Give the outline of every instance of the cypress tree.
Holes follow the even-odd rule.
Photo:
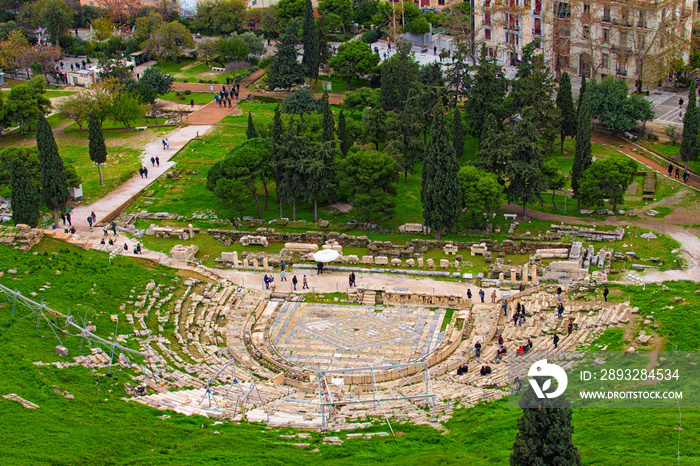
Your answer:
[[[322,99],[323,128],[322,138],[322,142],[333,142],[334,146],[335,136],[335,124],[329,102],[329,98],[327,92],[324,92]]]
[[[581,457],[572,440],[573,428],[571,423],[572,417],[572,411],[569,404],[564,395],[554,398],[538,398],[529,383],[519,403],[523,412],[522,416],[518,421],[518,430],[510,459],[510,465],[515,466],[546,465],[575,466],[581,465]]]
[[[689,91],[688,106],[684,116],[683,125],[682,141],[680,151],[681,158],[685,163],[685,168],[687,171],[689,161],[697,159],[698,153],[698,109],[696,103],[696,89],[695,80],[691,79],[691,83]]]
[[[517,199],[522,203],[524,217],[526,210],[526,205],[536,200],[541,200],[541,194],[547,187],[546,181],[542,173],[544,162],[544,154],[540,143],[541,137],[535,125],[535,110],[531,107],[527,107],[522,115],[522,120],[517,123],[508,146],[510,152],[505,165],[505,173],[509,182],[506,189],[507,197],[510,203]]]
[[[249,111],[248,124],[246,131],[246,135],[248,140],[255,138],[259,137],[258,136],[254,123],[252,116],[252,112],[251,114]]]
[[[50,126],[43,114],[41,112],[38,117],[37,124],[36,139],[39,156],[42,179],[42,193],[44,201],[48,208],[54,212],[54,228],[58,223],[58,209],[64,207],[69,197],[68,188],[63,162],[59,154],[57,146]]]
[[[568,136],[573,137],[576,133],[576,113],[574,105],[570,78],[568,72],[563,72],[561,77],[556,100],[556,104],[561,113],[560,129],[561,145],[561,150],[563,153],[564,141],[565,137]]]
[[[280,218],[283,218],[283,193],[285,189],[284,182],[285,182],[284,173],[284,157],[285,153],[282,147],[282,139],[284,131],[281,116],[280,105],[278,104],[275,109],[272,128],[272,151],[271,164],[273,169],[276,186],[276,192],[280,207]]]
[[[581,105],[582,98],[586,91],[587,84],[586,81],[586,77],[585,73],[583,73],[581,83],[578,99],[577,104],[577,115]]]
[[[578,119],[574,158],[573,162],[571,186],[578,201],[578,207],[580,210],[579,183],[584,171],[592,164],[591,139],[591,133],[592,129],[589,100],[589,96],[585,92],[579,100],[580,105],[578,113]]]
[[[464,146],[464,129],[462,121],[461,114],[458,107],[455,107],[453,121],[453,144],[455,151],[457,159],[459,160],[463,154]]]
[[[12,196],[12,218],[15,225],[20,224],[26,224],[33,228],[37,227],[38,223],[40,202],[40,198],[33,183],[30,175],[23,164],[17,159],[12,159],[10,166],[10,181]]]
[[[311,80],[318,76],[320,60],[319,51],[319,38],[318,31],[314,16],[311,0],[306,0],[305,5],[302,29],[302,40],[304,52],[303,51],[302,63],[309,78],[309,87],[311,87]]]
[[[107,152],[102,131],[101,121],[96,112],[92,112],[89,116],[89,154],[91,161],[97,164],[99,174],[100,184],[104,186],[103,178],[101,168],[101,164],[106,163]]]
[[[340,150],[343,157],[347,156],[348,151],[350,147],[349,137],[347,132],[346,123],[345,117],[342,109],[339,114],[338,127],[338,138],[340,142]]]
[[[472,127],[479,135],[481,134],[482,126],[489,114],[494,114],[498,119],[502,116],[503,112],[502,106],[508,90],[508,82],[505,78],[504,74],[494,58],[488,58],[487,49],[485,43],[482,47],[480,58],[476,73],[470,80],[470,85],[469,98],[465,104],[465,112],[468,116]]]
[[[462,195],[458,174],[459,166],[447,125],[444,109],[437,107],[434,112],[431,134],[428,143],[423,167],[421,197],[425,224],[435,230],[436,240],[439,240],[443,231],[453,225],[458,219],[461,211]]]

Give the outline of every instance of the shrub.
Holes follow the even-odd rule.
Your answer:
[[[276,56],[273,55],[266,57],[259,61],[258,66],[259,68],[268,69],[270,65],[275,58],[275,57]]]
[[[659,140],[659,136],[656,134],[652,132],[648,132],[647,137],[648,140],[654,142],[658,142]]]
[[[362,40],[366,43],[370,44],[375,42],[379,40],[381,36],[381,34],[378,30],[374,29],[376,30],[370,30],[366,32],[362,35]]]
[[[292,113],[297,114],[312,113],[318,110],[318,103],[314,98],[310,90],[306,89],[302,89],[291,94],[284,99],[281,110],[284,113]]]

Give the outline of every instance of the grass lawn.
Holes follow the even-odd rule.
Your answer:
[[[228,73],[212,71],[212,67],[220,67],[219,63],[211,63],[208,65],[204,63],[195,61],[191,59],[181,59],[180,63],[172,62],[166,62],[160,61],[155,66],[161,69],[165,73],[172,74],[177,82],[197,82],[201,79],[206,80],[213,80],[218,83],[225,83],[227,75],[230,79],[232,75]]]
[[[392,427],[399,435],[368,440],[346,438],[346,432],[334,433],[346,442],[339,446],[323,445],[320,432],[310,431],[309,448],[297,448],[279,435],[298,433],[290,428],[268,427],[260,424],[226,422],[212,427],[213,419],[159,411],[136,403],[123,401],[125,382],[132,383],[133,371],[113,365],[113,374],[118,380],[104,376],[106,369],[92,370],[78,366],[59,369],[53,366],[34,366],[33,362],[67,361],[54,353],[55,337],[44,323],[36,333],[32,318],[10,323],[10,306],[0,304],[0,393],[14,393],[41,406],[33,411],[7,400],[1,400],[0,428],[3,432],[3,465],[44,464],[210,464],[214,462],[259,465],[354,465],[377,464],[397,465],[458,464],[481,465],[507,464],[521,411],[509,408],[506,399],[468,409],[455,407],[453,417],[444,424],[446,432],[392,420]],[[37,291],[49,306],[83,315],[97,326],[97,333],[108,338],[114,327],[110,314],[125,315],[118,306],[142,292],[148,280],[178,288],[174,271],[133,257],[116,258],[110,266],[106,254],[84,250],[45,238],[31,253],[23,254],[7,246],[0,246],[0,269],[19,268],[19,275],[0,277],[0,283],[27,293]],[[616,465],[639,464],[664,466],[678,461],[678,409],[577,409],[573,410],[574,440],[585,464]],[[654,310],[661,330],[680,351],[700,348],[695,284],[669,282],[670,291],[662,292],[658,286],[648,285],[645,290],[611,286],[612,295],[631,296],[632,305]],[[700,463],[700,437],[694,434],[700,426],[700,411],[683,407],[680,446],[680,464]],[[619,330],[604,333],[598,340],[618,344],[621,338]],[[70,336],[66,344],[72,356],[78,354],[80,338]],[[381,418],[372,426],[359,432],[389,431]],[[68,400],[54,389],[70,392],[76,399]],[[671,303],[676,295],[683,296],[687,303]],[[126,322],[121,323],[119,333],[127,333]],[[37,290],[48,281],[52,285],[44,291]],[[333,299],[333,293],[317,299]]]
[[[193,100],[195,104],[206,104],[214,100],[214,94],[210,93],[193,92],[189,94],[185,94],[181,92],[179,96],[177,92],[170,92],[166,94],[159,96],[159,100],[160,99],[185,105],[190,105],[190,101]]]

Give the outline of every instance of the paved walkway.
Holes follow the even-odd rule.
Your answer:
[[[171,149],[164,150],[160,139],[147,144],[144,148],[142,159],[142,165],[148,169],[148,178],[142,178],[136,175],[132,178],[104,197],[91,204],[78,206],[72,210],[71,215],[73,224],[81,235],[85,237],[91,237],[88,227],[87,218],[94,211],[99,222],[139,193],[176,163],[171,160],[177,151],[198,134],[205,134],[211,127],[206,125],[192,125],[171,131],[167,136]],[[157,156],[160,160],[160,166],[153,166],[150,159]],[[92,231],[98,239],[102,232]]]

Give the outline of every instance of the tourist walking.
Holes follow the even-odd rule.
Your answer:
[[[114,234],[115,237],[117,235],[116,230],[117,229],[116,224],[117,223],[113,222],[111,224],[111,228]]]
[[[96,224],[97,222],[97,217],[94,211],[92,211],[91,214],[91,216],[93,220],[93,224]]]
[[[558,307],[557,308],[558,314],[557,314],[559,319],[561,319],[563,317],[564,307],[562,303],[559,303]]]
[[[103,227],[103,236],[108,236],[108,226],[105,224]]]
[[[467,296],[470,301],[472,298],[472,294],[471,289],[468,289],[467,292]]]
[[[673,164],[671,163],[669,163],[668,170],[669,177],[672,176],[673,168]]]
[[[298,279],[297,278],[295,274],[292,279],[293,289],[294,290],[298,289],[297,288]]]
[[[62,222],[63,220],[63,224],[65,227],[66,223],[66,217],[64,213],[62,213],[61,216]]]
[[[562,289],[560,285],[557,289],[557,291],[558,301],[561,302],[561,297]]]
[[[350,273],[348,277],[349,285],[349,287],[352,287],[353,286],[353,282],[352,273]]]
[[[93,221],[92,217],[90,215],[88,218],[87,216],[87,221],[89,225],[89,228],[92,229]]]
[[[502,308],[504,312],[504,316],[507,317],[507,301],[504,301],[502,305]],[[519,309],[519,303],[518,305],[518,311]],[[517,314],[517,311],[516,312]]]
[[[495,289],[494,289],[491,294],[491,302],[494,303],[496,302],[497,294]]]
[[[148,171],[146,167],[143,168],[144,177],[147,179],[148,175]]]
[[[356,287],[356,276],[354,270],[351,274],[352,286]]]
[[[680,179],[680,167],[676,167],[675,170],[675,179]]]
[[[318,262],[317,265],[317,274],[319,275],[323,273],[323,264],[322,262]]]
[[[609,290],[607,286],[608,285],[605,285],[603,293],[604,301],[607,302],[607,298],[609,294]]]
[[[309,287],[307,281],[306,275],[303,276],[302,285],[303,285],[302,289],[309,289]]]
[[[143,167],[140,167],[139,170],[140,177],[143,178]]]
[[[155,167],[155,158],[153,157],[151,157],[152,166]]]
[[[193,107],[194,109],[194,101],[192,98],[190,104],[192,109]]]
[[[265,274],[263,279],[265,286],[266,289],[269,289],[269,286],[270,280],[267,274]]]
[[[169,149],[169,141],[166,137],[165,140],[166,149],[170,150]]]
[[[483,289],[481,289],[479,290],[479,294],[481,302],[482,303],[484,303],[485,291],[484,293]]]
[[[155,157],[156,165],[158,168],[159,166],[159,157],[157,156]]]
[[[497,339],[499,345],[503,345],[504,341],[502,334],[500,336],[499,334],[498,341]]]
[[[476,354],[477,359],[478,358],[480,357],[482,345],[481,346],[480,342],[476,342],[474,346]]]
[[[281,260],[281,266],[280,281],[287,281],[286,276],[286,265],[283,260],[282,262]]]
[[[554,348],[557,349],[558,347],[559,340],[560,340],[558,335],[555,334],[553,338]]]
[[[567,332],[569,337],[573,331],[573,322],[570,321],[568,325]]]

